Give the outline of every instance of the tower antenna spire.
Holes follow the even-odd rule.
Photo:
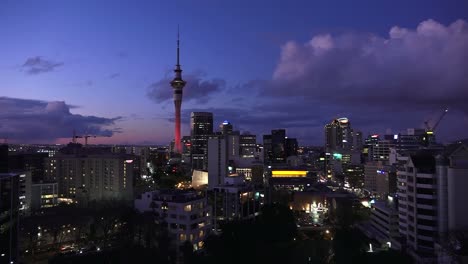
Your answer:
[[[175,65],[180,66],[180,60],[179,62],[180,52],[180,40],[179,27],[179,23],[177,26],[177,64]]]

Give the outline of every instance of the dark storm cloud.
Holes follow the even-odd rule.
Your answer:
[[[192,100],[198,103],[204,103],[208,102],[211,97],[216,93],[222,91],[226,86],[225,80],[216,78],[212,79],[208,79],[201,73],[195,73],[191,74],[183,75],[183,78],[187,83],[184,89],[183,100],[187,102]],[[157,103],[160,103],[172,99],[173,93],[170,83],[172,79],[171,77],[166,77],[152,84],[148,87],[147,96],[151,99]]]
[[[385,38],[369,34],[350,33],[333,36],[328,34],[315,36],[307,43],[301,44],[291,40],[283,45],[279,62],[271,80],[263,82],[259,92],[266,95],[287,97],[300,95],[319,102],[353,106],[362,102],[366,108],[398,107],[424,109],[447,106],[468,112],[468,105],[465,100],[468,96],[468,38],[468,24],[460,19],[447,27],[433,20],[426,20],[419,24],[415,30],[395,26],[390,29],[389,36]]]
[[[106,118],[94,116],[86,116],[70,113],[71,106],[62,101],[49,101],[21,99],[16,98],[0,97],[0,108],[2,111],[0,114],[0,122],[2,125],[0,128],[0,135],[15,140],[21,140],[22,142],[49,141],[59,138],[71,137],[74,129],[78,133],[87,133],[93,135],[97,135],[110,136],[121,129],[113,127],[116,121],[120,121],[120,117],[112,118]]]
[[[62,66],[65,64],[62,62],[57,62],[49,60],[47,60],[39,56],[35,56],[37,57],[31,57],[27,59],[21,67],[21,69],[27,73],[27,74],[34,75],[53,71],[57,68]]]

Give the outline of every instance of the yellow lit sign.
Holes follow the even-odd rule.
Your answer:
[[[272,171],[272,177],[305,177],[307,173],[307,171]]]
[[[429,135],[432,135],[433,133],[433,131],[427,131],[428,136]]]

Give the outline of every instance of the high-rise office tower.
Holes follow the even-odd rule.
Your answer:
[[[357,151],[361,151],[363,147],[363,141],[362,132],[358,131],[352,131],[352,145],[351,149]]]
[[[263,135],[263,145],[264,163],[267,164],[271,164],[272,158],[272,139],[271,135]]]
[[[286,136],[286,132],[285,129],[279,129],[270,131],[272,132],[272,141],[273,163],[281,163],[285,162],[286,158],[285,145]]]
[[[324,129],[325,131],[325,146],[328,151],[341,150],[349,150],[353,149],[353,131],[351,127],[351,124],[348,118],[344,117],[333,120],[331,123],[326,125]]]
[[[182,98],[183,93],[183,89],[186,83],[182,78],[182,70],[180,66],[179,55],[180,55],[179,50],[180,50],[179,46],[180,46],[179,34],[178,33],[177,46],[177,62],[176,67],[174,71],[175,75],[174,79],[170,83],[173,89],[173,96],[175,108],[175,153],[182,153],[181,138],[181,133],[180,122]]]
[[[292,156],[296,156],[297,155],[298,147],[298,143],[296,138],[286,138],[285,141],[285,151],[286,157]]]
[[[225,120],[220,126],[220,128],[221,134],[225,135],[230,134],[233,132],[233,127],[231,123],[229,121]]]
[[[331,122],[331,123],[326,125],[324,129],[325,131],[325,147],[327,151],[331,151],[336,150],[341,148],[343,140],[343,135],[342,128],[339,121],[336,119]]]
[[[246,158],[251,158],[255,157],[256,147],[256,135],[244,134],[240,136],[240,141],[239,146],[240,144],[240,150],[239,150],[241,157]]]
[[[342,142],[341,144],[343,149],[346,150],[351,150],[353,141],[352,134],[351,124],[348,118],[344,117],[337,119],[341,128],[342,134]]]
[[[207,166],[207,160],[206,162],[207,154],[208,139],[213,133],[213,114],[209,112],[191,112],[191,144],[192,166],[193,169],[197,169],[206,170]]]
[[[288,156],[293,156],[297,155],[298,144],[296,138],[286,138],[286,129],[275,129],[277,130],[272,130],[270,135],[263,135],[264,155],[264,163],[269,165],[274,164],[285,164]]]

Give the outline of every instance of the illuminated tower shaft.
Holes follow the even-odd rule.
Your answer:
[[[174,71],[175,73],[175,77],[170,83],[173,89],[173,95],[175,110],[175,153],[182,153],[181,138],[181,109],[182,101],[183,89],[186,83],[182,78],[182,71],[180,66],[179,57],[179,47],[180,43],[179,38],[179,34],[178,32],[177,47],[177,63]]]

